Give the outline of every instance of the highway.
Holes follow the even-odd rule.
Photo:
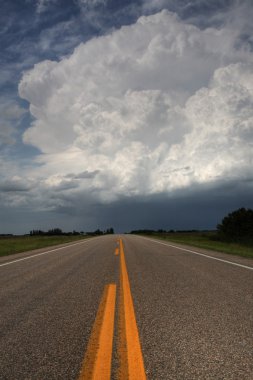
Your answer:
[[[88,379],[101,380],[118,379],[123,380],[218,379],[253,380],[253,260],[238,257],[131,235],[107,235],[61,246],[41,249],[0,258],[0,380],[81,380]]]

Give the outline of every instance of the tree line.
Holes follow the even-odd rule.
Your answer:
[[[214,240],[218,240],[226,242],[231,242],[247,244],[253,245],[253,210],[248,208],[240,208],[232,212],[225,216],[222,220],[217,226],[216,233],[213,237]],[[171,229],[169,230],[159,229],[157,230],[147,229],[132,230],[130,233],[135,234],[145,234],[149,235],[156,234],[184,233],[191,233],[206,232],[208,231],[190,230],[175,230]]]
[[[63,232],[62,229],[58,228],[49,229],[48,231],[44,231],[39,229],[34,229],[30,231],[30,236],[68,236],[85,235],[94,236],[101,235],[114,234],[114,229],[111,227],[103,231],[99,229],[97,229],[94,231],[85,232],[81,231],[79,232],[74,230],[71,232]]]
[[[159,234],[168,233],[166,234],[173,233],[188,233],[199,232],[201,231],[194,229],[183,230],[179,230],[169,229],[170,230],[160,229],[155,230],[153,229],[139,229],[137,230],[133,230],[129,233],[132,234],[145,234],[150,235],[155,234]],[[201,232],[205,232],[206,230],[202,231]]]

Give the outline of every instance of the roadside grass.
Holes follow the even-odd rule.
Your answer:
[[[179,243],[201,248],[208,249],[212,250],[245,257],[249,258],[253,258],[253,245],[247,245],[236,243],[225,242],[218,240],[216,233],[212,231],[208,232],[185,232],[163,233],[156,233],[145,235],[154,238],[156,238],[172,242]]]
[[[4,256],[22,252],[41,248],[75,241],[88,238],[88,236],[77,236],[20,236],[4,237],[0,237],[0,256]]]

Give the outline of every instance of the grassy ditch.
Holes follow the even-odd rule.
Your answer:
[[[156,238],[172,242],[179,243],[201,248],[208,249],[212,250],[245,257],[249,258],[253,258],[253,245],[247,245],[236,243],[224,242],[219,240],[215,232],[183,232],[161,233],[157,233],[155,232],[149,235],[145,234],[145,236]]]
[[[71,242],[77,241],[78,240],[87,238],[87,236],[82,236],[77,236],[18,236],[4,237],[0,237],[0,256],[4,256],[26,251],[42,248],[55,245]]]

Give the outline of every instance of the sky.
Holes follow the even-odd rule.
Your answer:
[[[138,0],[134,1],[102,0],[1,0],[0,26],[0,233],[24,234],[35,228],[45,230],[58,227],[66,231],[89,231],[111,227],[117,232],[126,232],[135,229],[214,229],[226,214],[240,207],[253,208],[253,0]]]

